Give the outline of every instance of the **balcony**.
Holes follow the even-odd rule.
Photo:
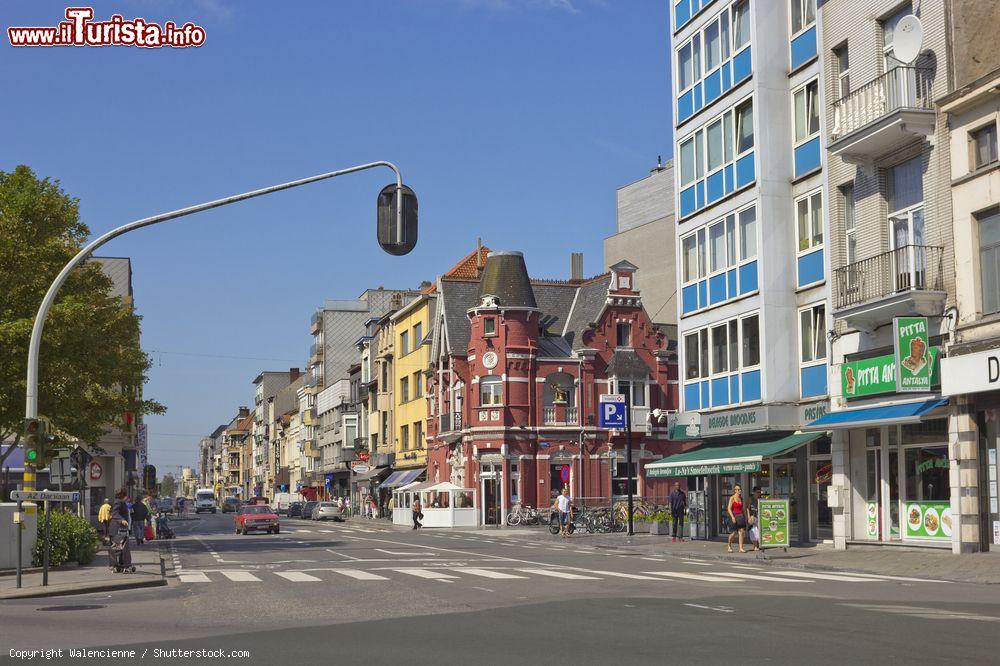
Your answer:
[[[302,411],[302,423],[306,426],[312,426],[319,425],[319,421],[316,408],[312,407]]]
[[[579,411],[577,407],[571,407],[551,405],[543,407],[543,425],[577,425],[579,422],[578,417]]]
[[[942,314],[946,296],[943,283],[943,248],[935,246],[908,245],[835,269],[834,274],[835,290],[833,316],[845,321],[850,327],[869,332],[899,316],[933,316]]]
[[[443,433],[462,429],[462,417],[460,413],[447,413],[440,416],[440,429],[439,431]]]
[[[312,316],[310,324],[310,333],[314,335],[318,334],[322,329],[323,315],[322,310],[315,312]]]
[[[310,347],[309,361],[308,362],[310,366],[318,364],[323,359],[324,347],[322,343],[313,343]]]
[[[828,147],[831,155],[840,157],[847,162],[871,167],[875,159],[917,137],[928,137],[934,134],[935,114],[932,97],[933,73],[931,69],[900,66],[896,67],[833,103],[834,124]]]

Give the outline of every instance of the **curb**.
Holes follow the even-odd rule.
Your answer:
[[[108,591],[116,591],[167,586],[167,580],[162,577],[149,579],[117,582],[106,582],[76,585],[63,588],[57,585],[44,588],[21,589],[11,593],[0,593],[0,600],[39,598],[76,595]]]

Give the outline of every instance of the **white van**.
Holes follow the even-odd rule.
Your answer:
[[[294,502],[305,502],[304,497],[299,493],[275,493],[274,502],[273,500],[272,507],[278,515],[287,515],[289,505]]]
[[[209,488],[196,489],[195,500],[195,512],[200,513],[204,511],[209,511],[214,514],[217,512],[215,492]]]

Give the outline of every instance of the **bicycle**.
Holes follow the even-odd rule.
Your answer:
[[[516,504],[511,512],[507,514],[507,524],[511,526],[524,525],[534,525],[538,523],[539,519],[538,510],[531,507],[525,507],[519,503]]]
[[[556,535],[560,533],[560,513],[557,511],[551,511],[549,519],[549,531],[552,535]],[[571,506],[569,515],[570,517],[567,527],[567,532],[570,534],[574,533],[575,529],[574,518],[575,510]]]

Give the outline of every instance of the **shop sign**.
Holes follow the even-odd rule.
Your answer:
[[[897,383],[896,360],[894,354],[885,355],[841,364],[841,385],[842,393],[847,399],[897,392]],[[927,355],[931,369],[930,374],[930,383],[927,389],[920,390],[929,390],[930,385],[936,384],[938,379],[937,361],[940,355],[940,348],[934,347],[929,350]]]
[[[993,543],[999,545],[1000,545],[1000,521],[993,521]]]
[[[951,357],[942,360],[941,366],[942,395],[952,395],[996,390],[1000,390],[1000,348],[986,351]]]
[[[869,539],[879,539],[879,524],[880,520],[877,502],[867,502],[867,516],[866,514],[867,523],[866,534]]]
[[[898,317],[893,320],[894,328],[896,383],[895,390],[900,393],[911,392],[928,392],[931,387],[931,368],[933,360],[929,352],[927,317]]]
[[[737,433],[767,430],[795,430],[800,426],[798,407],[789,405],[761,405],[755,407],[701,414],[700,433],[702,437],[725,435]]]
[[[904,517],[904,539],[929,539],[950,540],[952,532],[952,514],[949,501],[913,501],[904,503],[905,512]]]
[[[755,473],[760,471],[760,462],[739,462],[737,463],[723,463],[702,465],[696,464],[677,466],[665,468],[647,468],[647,477],[654,478],[672,477],[703,476],[725,474]]]
[[[790,512],[788,499],[761,499],[758,504],[759,508],[760,522],[759,528],[762,547],[788,547],[790,543],[789,516]]]
[[[819,419],[826,415],[829,411],[829,401],[823,401],[821,402],[799,406],[799,423],[803,424],[807,424]]]

